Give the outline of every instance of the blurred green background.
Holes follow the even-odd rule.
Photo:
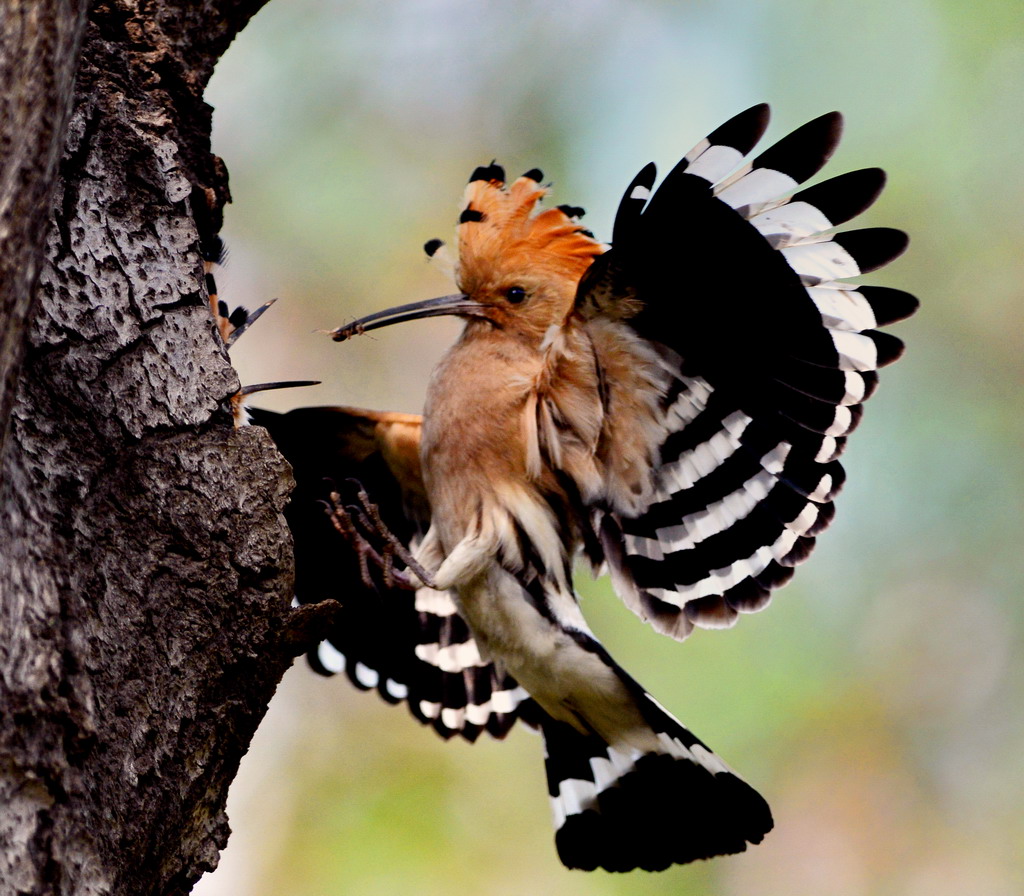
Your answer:
[[[554,201],[585,205],[588,225],[606,239],[621,191],[641,165],[655,159],[663,172],[710,129],[756,101],[774,105],[770,139],[834,107],[847,115],[847,136],[827,171],[881,165],[891,184],[863,223],[901,227],[913,234],[910,253],[871,279],[919,294],[920,314],[894,331],[909,343],[906,358],[887,372],[845,459],[849,477],[834,527],[766,613],[747,617],[731,632],[699,632],[682,646],[658,637],[617,604],[605,582],[585,586],[585,612],[618,660],[770,799],[777,829],[747,854],[653,874],[568,873],[554,855],[538,737],[518,730],[505,742],[442,743],[401,709],[296,665],[283,682],[228,802],[234,834],[218,871],[199,883],[200,896],[326,896],[330,894],[684,894],[1014,896],[1024,891],[1024,692],[1021,519],[1022,495],[1021,335],[1024,322],[1024,8],[1017,0],[869,2],[471,2],[464,0],[274,0],[230,48],[211,85],[216,149],[229,166],[234,201],[224,231],[232,254],[219,285],[231,305],[283,299],[234,350],[243,382],[318,377],[324,386],[265,397],[266,407],[340,403],[418,412],[430,369],[459,330],[455,320],[422,321],[338,345],[313,332],[380,308],[450,291],[419,248],[431,236],[450,237],[465,176],[494,157],[515,173],[538,165],[555,185]]]

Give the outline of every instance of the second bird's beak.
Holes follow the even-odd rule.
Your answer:
[[[369,315],[330,332],[333,341],[342,341],[370,330],[406,321],[433,316],[452,315],[478,317],[486,316],[486,305],[476,301],[464,294],[454,294],[402,305]]]

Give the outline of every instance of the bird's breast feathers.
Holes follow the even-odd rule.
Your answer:
[[[568,483],[588,507],[599,502],[628,515],[650,498],[655,454],[666,433],[664,401],[675,362],[624,324],[604,317],[587,321],[576,317],[537,349],[499,331],[477,331],[477,338],[462,339],[442,361],[431,380],[425,416],[422,451],[425,475],[435,509],[451,502],[462,508],[473,497],[494,496],[497,483],[526,483],[541,493],[564,490]]]

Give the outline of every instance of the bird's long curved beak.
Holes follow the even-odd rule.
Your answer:
[[[406,321],[433,316],[452,315],[481,317],[485,315],[486,305],[475,301],[465,294],[453,294],[399,306],[369,315],[330,332],[332,339],[339,342],[370,330]]]

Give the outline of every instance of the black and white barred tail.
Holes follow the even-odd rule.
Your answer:
[[[625,872],[637,868],[655,872],[677,864],[745,851],[748,844],[758,844],[774,825],[768,803],[687,729],[644,693],[649,721],[661,744],[658,751],[645,752],[626,746],[611,746],[595,735],[583,735],[567,724],[548,719],[540,723],[545,741],[547,782],[554,815],[556,849],[562,862],[569,868]]]

